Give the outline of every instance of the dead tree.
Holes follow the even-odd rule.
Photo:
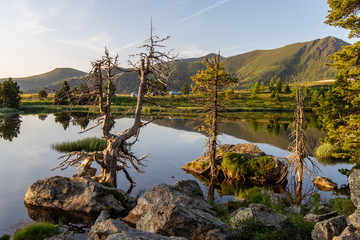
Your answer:
[[[307,139],[305,131],[306,121],[304,111],[304,105],[306,94],[306,90],[297,82],[295,87],[296,93],[296,109],[295,109],[293,125],[294,130],[291,134],[292,141],[289,146],[289,150],[291,153],[289,157],[287,157],[285,163],[289,174],[292,179],[290,179],[290,186],[288,190],[289,195],[295,195],[290,197],[293,205],[299,205],[301,202],[308,194],[304,193],[303,195],[303,184],[304,174],[310,177],[317,171],[319,171],[319,169],[315,162],[309,157],[309,152],[306,145]]]
[[[113,187],[117,187],[117,173],[123,170],[132,187],[134,182],[126,169],[131,165],[138,173],[144,173],[144,165],[143,161],[146,156],[140,158],[136,156],[128,150],[137,140],[141,128],[152,122],[155,118],[143,123],[141,119],[141,112],[144,101],[144,96],[147,88],[156,88],[158,82],[165,83],[168,76],[165,70],[168,62],[175,57],[170,57],[170,52],[161,52],[156,49],[163,47],[161,43],[170,37],[160,38],[152,35],[153,29],[151,24],[150,38],[142,47],[145,51],[134,56],[139,57],[139,61],[135,64],[129,63],[134,67],[130,70],[125,70],[118,67],[118,59],[110,57],[109,52],[105,49],[105,56],[100,60],[92,62],[92,67],[87,84],[89,88],[97,97],[99,110],[101,115],[97,120],[97,124],[86,131],[102,125],[102,137],[107,141],[107,147],[103,151],[89,152],[72,152],[62,157],[66,159],[56,168],[66,169],[69,166],[79,166],[82,170],[82,175],[86,175],[92,163],[95,162],[101,166],[101,174],[92,178],[101,183],[105,183]],[[111,97],[113,96],[115,88],[114,80],[122,74],[129,71],[137,74],[140,80],[138,91],[137,103],[135,109],[135,117],[132,126],[126,130],[120,133],[117,132],[111,133]]]

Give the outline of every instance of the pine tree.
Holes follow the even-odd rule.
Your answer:
[[[9,78],[0,84],[0,102],[2,107],[5,108],[18,108],[20,103],[21,98],[20,93],[20,88],[17,83],[12,80],[12,78]]]
[[[282,83],[280,78],[278,78],[276,82],[275,88],[275,92],[276,91],[280,93],[282,92]]]
[[[289,86],[288,82],[286,82],[284,90],[285,93],[288,94],[292,91],[291,90]]]
[[[65,81],[64,81],[62,86],[60,90],[59,91],[55,93],[54,102],[55,104],[64,105],[68,104],[69,103],[70,93],[70,88],[67,82]]]
[[[359,161],[360,157],[360,94],[360,63],[359,59],[360,53],[360,42],[358,41],[352,45],[346,46],[340,51],[329,57],[333,61],[330,65],[334,66],[339,72],[336,78],[335,85],[327,93],[324,101],[320,102],[320,107],[316,109],[323,127],[328,135],[324,141],[344,150],[342,153],[336,153],[332,155],[335,157],[349,158],[355,161]],[[327,17],[326,23],[333,26],[338,26],[350,30],[349,38],[360,37],[359,15],[360,3],[356,1],[348,1],[328,0],[329,7],[331,8]]]
[[[183,95],[184,93],[184,95],[189,94],[190,90],[189,85],[186,83],[184,83],[180,91]]]
[[[265,87],[263,82],[261,82],[260,87],[260,93],[266,92],[265,91]]]
[[[41,100],[47,98],[48,95],[45,90],[40,90],[38,93],[38,99]]]
[[[256,82],[251,90],[252,96],[253,98],[257,96],[260,92],[260,88],[258,82]]]
[[[225,69],[220,59],[220,54],[215,57],[213,57],[211,61],[206,58],[203,59],[202,63],[206,65],[206,69],[200,71],[195,75],[191,77],[195,84],[192,87],[194,92],[200,93],[206,96],[203,100],[204,113],[203,117],[204,123],[201,130],[206,131],[208,135],[208,140],[207,145],[209,149],[210,166],[211,174],[210,175],[212,179],[217,176],[216,153],[217,141],[219,118],[224,115],[222,113],[226,108],[223,103],[226,100],[221,98],[223,86],[224,87],[233,83],[236,83],[237,79],[233,78]]]
[[[274,88],[275,82],[273,78],[271,78],[269,85],[269,91],[272,92],[274,91]]]

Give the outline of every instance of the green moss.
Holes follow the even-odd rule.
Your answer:
[[[124,195],[119,192],[115,190],[111,190],[111,194],[115,197],[115,199],[121,202],[122,203],[124,203],[125,200]]]
[[[246,158],[244,155],[236,153],[225,153],[222,158],[222,170],[229,175],[237,177],[254,176],[263,176],[269,173],[275,166],[274,160],[268,156],[263,156],[255,158]]]
[[[197,170],[204,170],[209,166],[209,162],[205,161],[195,161],[197,162],[193,161],[195,162],[186,163],[186,166],[188,166]]]
[[[22,229],[16,232],[13,237],[12,239],[15,240],[42,240],[46,238],[51,237],[60,233],[58,226],[55,225],[50,223],[38,223],[36,224],[31,224],[26,226]]]

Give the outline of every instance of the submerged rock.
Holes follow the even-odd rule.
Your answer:
[[[314,183],[315,187],[322,191],[330,191],[336,189],[337,189],[338,185],[329,179],[327,178],[325,178],[318,176],[316,178],[311,181]]]
[[[237,144],[233,145],[229,144],[225,144],[218,147],[216,151],[216,162],[219,167],[220,171],[218,182],[225,181],[243,181],[248,180],[257,183],[261,183],[272,182],[270,183],[280,182],[286,179],[286,174],[284,174],[285,166],[280,160],[273,156],[267,155],[259,149],[256,145],[252,144]],[[222,156],[227,153],[232,153],[239,154],[243,155],[247,159],[263,157],[269,157],[267,158],[274,162],[272,163],[273,167],[272,167],[265,173],[261,175],[239,175],[235,172],[228,170],[224,165],[222,161]],[[209,156],[206,152],[205,155],[183,166],[182,169],[193,174],[200,175],[208,178],[210,173]],[[238,165],[237,163],[233,165]]]
[[[126,215],[128,211],[135,207],[136,203],[135,199],[125,192],[119,189],[107,187],[91,179],[81,177],[74,179],[65,178],[65,177],[56,176],[37,181],[30,186],[24,198],[26,205],[33,207],[41,207],[64,210],[63,211],[88,213],[94,215],[98,215],[101,211],[106,210],[117,215]]]
[[[133,220],[139,219],[136,223],[136,228],[142,230],[147,231],[166,236],[176,236],[185,237],[189,239],[229,239],[231,232],[230,227],[221,221],[214,217],[215,213],[211,205],[203,199],[203,195],[199,186],[196,181],[190,180],[186,181],[179,181],[172,186],[164,184],[161,184],[154,187],[147,193],[143,197],[138,200],[138,204],[129,214],[124,220],[134,219]]]

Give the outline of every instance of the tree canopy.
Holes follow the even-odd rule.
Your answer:
[[[333,87],[328,91],[324,100],[320,102],[320,106],[316,110],[324,128],[329,136],[324,141],[341,149],[341,153],[333,153],[334,157],[347,158],[354,160],[359,160],[360,154],[360,93],[360,63],[359,59],[360,49],[360,43],[359,41],[354,44],[349,46],[345,46],[342,50],[329,57],[333,61],[330,65],[334,66],[339,72],[336,77],[336,81]],[[358,13],[360,9],[360,2],[351,0],[344,1],[334,0],[327,0],[331,9],[327,19],[326,23],[333,26],[338,26],[350,30],[349,38],[359,37],[360,29]]]
[[[0,84],[0,106],[3,108],[18,108],[21,100],[20,92],[18,84],[11,79],[13,78],[8,78],[8,79],[1,83]]]

